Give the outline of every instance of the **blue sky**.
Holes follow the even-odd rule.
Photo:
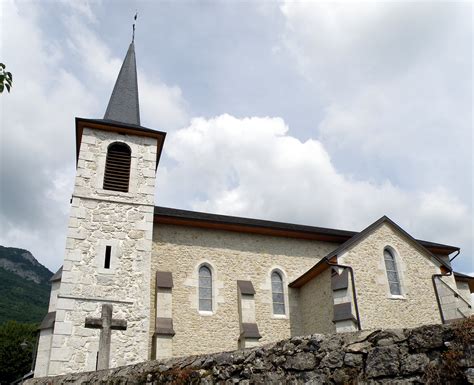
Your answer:
[[[102,117],[123,57],[130,41],[133,14],[138,10],[136,41],[142,125],[169,132],[157,176],[156,205],[355,230],[361,230],[385,213],[416,238],[460,246],[463,250],[454,267],[470,274],[473,270],[472,7],[471,3],[438,2],[376,2],[362,3],[195,1],[162,2],[140,1],[58,1],[36,2],[2,1],[2,59],[15,76],[13,92],[1,97],[1,244],[29,249],[45,265],[55,271],[62,262],[70,198],[74,179],[74,117]]]

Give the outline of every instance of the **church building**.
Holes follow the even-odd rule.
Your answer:
[[[212,214],[155,206],[156,172],[167,133],[143,127],[140,120],[135,51],[132,41],[122,65],[103,119],[76,118],[76,173],[63,266],[52,278],[49,312],[41,324],[34,377],[47,376],[109,368],[155,359],[232,350],[262,345],[294,336],[318,333],[334,333],[376,328],[401,328],[449,322],[472,315],[471,294],[474,290],[474,277],[454,272],[450,262],[461,250],[457,247],[414,238],[385,215],[359,232]]]

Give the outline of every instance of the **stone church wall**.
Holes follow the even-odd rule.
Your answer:
[[[150,265],[152,242],[156,148],[156,139],[125,135],[97,130],[84,129],[78,163],[76,180],[71,209],[62,276],[57,303],[56,319],[48,373],[52,375],[86,369],[95,370],[100,330],[84,328],[86,317],[100,318],[102,304],[109,303],[113,305],[113,318],[126,320],[128,324],[126,331],[113,331],[111,347],[111,367],[148,360],[149,297]],[[108,145],[116,141],[123,141],[131,147],[131,164],[130,189],[128,193],[102,190],[105,161]],[[112,246],[110,269],[104,269],[105,247]]]
[[[314,265],[318,260],[337,247],[337,244],[277,237],[193,228],[189,227],[155,224],[154,229],[152,264],[151,303],[155,302],[155,270],[172,272],[174,286],[172,290],[172,317],[175,334],[172,340],[174,355],[205,353],[237,349],[240,331],[239,324],[237,280],[250,280],[255,288],[255,305],[256,321],[261,337],[258,344],[262,344],[301,334],[297,301],[298,290],[286,286]],[[198,311],[198,268],[203,263],[209,265],[213,274],[214,298],[214,310],[212,314],[206,314]],[[286,315],[272,315],[271,272],[276,269],[281,273],[284,279]],[[157,315],[152,310],[151,335],[154,331],[154,320]]]
[[[301,331],[300,335],[304,335],[316,333],[332,333],[336,331],[333,321],[333,303],[334,303],[331,286],[331,269],[326,269],[324,272],[306,284],[300,289],[299,304],[301,315]]]
[[[383,384],[474,384],[474,356],[471,351],[474,338],[474,317],[461,324],[447,326],[437,325],[424,326],[414,329],[376,330],[328,335],[312,335],[304,337],[295,337],[262,347],[230,352],[146,362],[114,369],[95,372],[70,374],[65,376],[42,378],[27,381],[28,385],[85,384],[137,384],[156,385],[165,383],[210,385],[215,384],[352,384],[368,385]]]
[[[337,259],[339,263],[353,266],[362,329],[366,329],[378,327],[415,327],[420,325],[441,323],[440,315],[431,278],[433,274],[439,274],[440,270],[431,259],[411,242],[387,224],[383,224]],[[383,254],[384,248],[388,246],[394,252],[401,282],[402,296],[397,297],[390,295]]]

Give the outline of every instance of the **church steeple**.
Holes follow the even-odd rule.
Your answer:
[[[137,75],[134,42],[132,41],[129,47],[117,79],[111,96],[103,119],[136,125],[140,125],[139,101],[138,92]]]

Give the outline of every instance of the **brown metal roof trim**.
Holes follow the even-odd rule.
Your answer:
[[[151,137],[157,139],[156,169],[158,166],[161,155],[166,133],[164,132],[154,130],[140,126],[104,119],[88,119],[76,117],[75,119],[76,127],[76,165],[78,160],[82,139],[83,130],[85,127],[107,131],[111,131],[119,133],[138,136]]]
[[[173,328],[173,322],[172,318],[157,317],[156,320],[155,335],[161,335],[174,336],[175,332]]]
[[[38,330],[51,329],[54,327],[56,312],[50,312],[46,314],[46,315],[43,319],[39,327],[38,326]]]
[[[256,323],[242,323],[242,330],[241,337],[248,338],[252,338],[259,339],[262,337],[259,332],[258,327]]]
[[[159,288],[166,288],[168,289],[173,288],[172,272],[157,271],[156,274],[156,287]]]
[[[292,288],[299,288],[303,286],[308,282],[317,276],[329,267],[328,261],[324,258],[323,258],[311,268],[295,280],[291,282],[288,286]]]
[[[176,225],[237,232],[292,238],[323,241],[341,244],[352,238],[359,233],[352,231],[310,226],[241,217],[213,214],[170,208],[155,206],[154,213],[154,223]],[[460,249],[456,247],[418,240],[420,244],[437,253],[447,255]]]
[[[251,281],[241,280],[237,280],[237,285],[240,290],[241,294],[246,295],[254,295],[256,292]]]

